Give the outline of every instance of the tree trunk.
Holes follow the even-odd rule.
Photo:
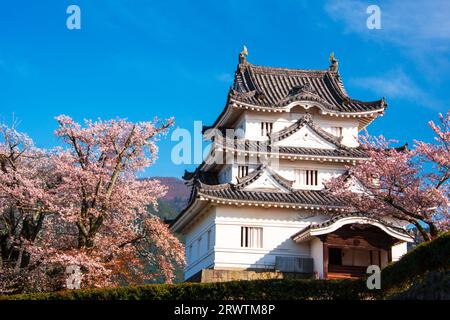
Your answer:
[[[422,236],[424,240],[425,241],[429,241],[431,240],[430,236],[427,232],[421,225],[419,221],[416,220],[412,223],[415,225],[419,232]]]
[[[430,231],[431,239],[435,239],[438,235],[438,230],[434,223],[430,221],[426,221],[427,225],[428,224]]]
[[[103,218],[100,216],[99,218],[95,219],[93,223],[90,225],[86,225],[82,223],[77,223],[78,229],[78,248],[93,248],[94,246],[95,241],[95,237],[99,228],[102,224]]]

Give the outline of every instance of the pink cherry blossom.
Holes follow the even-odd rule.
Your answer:
[[[27,136],[5,126],[1,127],[3,139],[0,145],[0,208],[5,226],[0,225],[0,230],[5,230],[8,236],[0,238],[2,257],[0,276],[12,270],[44,270],[75,265],[81,267],[84,287],[108,286],[123,283],[142,283],[146,280],[158,277],[170,283],[174,278],[175,265],[184,265],[184,248],[175,236],[169,232],[167,225],[147,211],[147,205],[157,206],[157,199],[165,194],[166,188],[157,180],[137,180],[137,174],[156,161],[158,149],[156,143],[172,124],[174,120],[134,123],[121,119],[106,121],[85,121],[83,126],[66,115],[56,117],[59,125],[54,134],[60,138],[61,146],[49,151],[35,148]],[[29,236],[24,236],[24,230],[32,229]],[[11,212],[19,218],[10,221]],[[154,266],[155,272],[148,272],[149,266]],[[14,249],[7,251],[3,249],[3,245]],[[23,252],[27,257],[24,265]]]
[[[349,204],[348,210],[362,212],[375,217],[395,219],[404,223],[414,225],[426,241],[436,237],[440,230],[449,230],[449,203],[450,153],[449,149],[450,139],[450,110],[445,117],[440,115],[441,126],[437,126],[432,122],[428,123],[436,135],[434,144],[416,141],[413,150],[391,148],[392,141],[388,141],[383,137],[371,137],[367,135],[361,138],[361,145],[369,156],[369,160],[349,167],[347,174],[333,179],[326,184],[333,195],[340,197]]]

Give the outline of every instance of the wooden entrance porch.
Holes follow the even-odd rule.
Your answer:
[[[358,278],[364,276],[369,265],[377,265],[382,268],[392,261],[391,248],[398,240],[392,237],[377,227],[367,224],[348,224],[330,233],[319,236],[323,244],[323,274],[325,279]]]

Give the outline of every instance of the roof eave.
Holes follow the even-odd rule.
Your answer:
[[[204,208],[207,203],[198,197],[196,197],[184,210],[180,212],[173,222],[171,223],[169,227],[172,232],[178,233],[182,233],[186,227],[192,220],[196,216],[195,212],[197,212]]]
[[[252,200],[230,199],[228,198],[216,197],[206,194],[199,192],[199,198],[202,200],[208,200],[214,203],[228,205],[245,205],[249,206],[270,208],[293,209],[318,210],[326,209],[330,211],[344,211],[345,207],[344,206],[334,205],[309,204],[299,203],[279,202],[269,201],[265,201],[257,200],[259,201]]]
[[[379,228],[392,237],[398,240],[406,242],[412,242],[414,241],[412,237],[396,230],[390,226],[385,224],[382,222],[372,218],[363,216],[347,216],[337,220],[330,224],[322,227],[314,227],[314,225],[311,225],[301,230],[295,234],[291,237],[294,241],[299,242],[307,241],[314,237],[317,237],[323,235],[328,234],[335,231],[345,225],[355,223],[364,223],[369,224],[375,226]]]
[[[242,150],[227,146],[216,146],[214,150],[223,150],[239,154],[250,155],[256,155],[268,156],[272,158],[277,158],[281,159],[294,160],[298,159],[299,160],[323,161],[338,162],[358,162],[365,161],[369,160],[369,157],[363,157],[341,156],[330,156],[307,154],[286,153],[274,152],[266,152],[258,150]]]

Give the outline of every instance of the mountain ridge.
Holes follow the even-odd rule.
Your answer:
[[[183,180],[173,177],[150,177],[145,179],[158,180],[164,185],[168,187],[166,194],[162,197],[158,199],[158,206],[157,210],[151,206],[149,206],[149,211],[163,219],[167,220],[171,220],[175,218],[186,206],[188,202],[190,194],[190,188],[186,186]]]

